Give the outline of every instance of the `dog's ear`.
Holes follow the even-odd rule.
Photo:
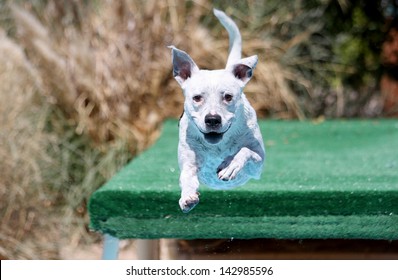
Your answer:
[[[173,73],[174,77],[181,86],[182,86],[185,81],[197,72],[199,71],[199,69],[195,63],[189,55],[185,52],[174,47],[175,46],[170,46],[168,47],[172,49],[172,53]]]
[[[245,86],[247,83],[251,78],[253,74],[253,71],[257,65],[258,59],[257,55],[256,55],[241,59],[235,63],[231,66],[227,67],[227,70],[232,72],[233,75],[243,83],[242,86]]]

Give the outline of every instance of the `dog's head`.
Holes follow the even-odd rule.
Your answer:
[[[222,70],[200,70],[190,56],[185,52],[172,46],[173,73],[175,78],[182,88],[185,97],[184,108],[184,112],[193,122],[206,141],[212,144],[217,144],[222,140],[223,136],[230,128],[238,116],[243,113],[243,104],[241,96],[243,89],[251,78],[258,60],[257,56],[253,56],[239,60],[234,64]]]

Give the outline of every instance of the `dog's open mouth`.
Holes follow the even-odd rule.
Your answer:
[[[204,133],[204,137],[207,142],[211,144],[216,144],[221,141],[223,137],[223,133],[211,132],[207,133]]]

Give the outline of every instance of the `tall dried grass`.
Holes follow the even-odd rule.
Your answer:
[[[222,39],[216,40],[212,38],[210,31],[201,26],[201,18],[211,16],[212,7],[208,1],[196,1],[193,9],[181,1],[151,1],[107,1],[100,6],[98,12],[93,12],[91,8],[77,4],[69,9],[81,11],[80,18],[75,19],[80,25],[62,25],[53,27],[49,31],[50,23],[56,22],[61,10],[51,1],[45,8],[44,14],[48,16],[46,24],[42,24],[30,14],[18,8],[13,8],[13,13],[18,27],[19,37],[30,59],[34,61],[43,80],[46,94],[62,107],[66,114],[76,122],[78,133],[87,132],[98,144],[122,138],[127,139],[133,152],[141,150],[156,137],[157,128],[162,119],[171,116],[178,117],[177,106],[181,111],[182,97],[176,84],[171,77],[170,64],[170,51],[165,47],[171,43],[188,51],[198,64],[209,69],[220,68],[224,66],[228,43],[226,33],[222,30]],[[245,42],[245,53],[250,54],[258,53],[262,57],[266,57],[258,66],[255,80],[249,84],[247,91],[258,111],[266,112],[281,117],[303,117],[300,107],[288,84],[289,80],[300,80],[299,76],[290,71],[279,62],[283,52],[275,54],[270,43],[247,32],[243,32]],[[290,48],[306,38],[290,41]]]
[[[59,248],[68,242],[76,246],[81,242],[97,238],[87,234],[87,216],[85,205],[92,191],[108,178],[135,153],[141,151],[156,139],[162,121],[168,117],[178,117],[182,111],[183,95],[172,77],[170,51],[166,46],[172,44],[187,51],[201,68],[216,69],[225,66],[228,47],[227,33],[213,17],[211,2],[206,0],[186,1],[173,0],[161,1],[108,0],[84,3],[77,1],[52,1],[22,2],[21,6],[6,6],[4,14],[12,14],[12,23],[0,37],[0,132],[1,147],[0,214],[2,218],[0,237],[0,256],[7,258],[59,258]],[[290,85],[292,81],[311,91],[311,84],[304,76],[283,64],[282,58],[288,51],[307,39],[309,33],[303,33],[286,43],[270,39],[263,31],[274,28],[269,22],[271,16],[256,15],[255,3],[244,2],[250,12],[244,15],[239,12],[239,7],[227,8],[229,1],[220,1],[218,6],[234,16],[242,27],[245,55],[259,54],[260,60],[253,79],[245,91],[261,117],[267,115],[281,118],[304,117],[303,111]]]
[[[49,228],[44,219],[38,218],[40,210],[47,207],[52,195],[42,188],[44,180],[43,175],[43,168],[49,168],[53,160],[46,151],[55,138],[44,131],[45,121],[49,106],[40,106],[40,98],[37,93],[41,86],[39,75],[26,57],[21,47],[5,36],[5,32],[1,31],[0,38],[0,96],[0,139],[1,145],[0,154],[1,158],[0,165],[1,174],[0,187],[0,210],[2,215],[0,238],[1,242],[0,251],[0,256],[7,257],[23,256],[27,258],[33,258],[38,256],[36,252],[38,248],[34,239],[42,239],[40,232],[31,230],[38,226],[45,230]],[[50,257],[54,250],[51,246],[46,246],[40,250],[45,253],[42,257]],[[22,246],[21,240],[27,240],[27,246]],[[35,236],[27,237],[31,232]]]

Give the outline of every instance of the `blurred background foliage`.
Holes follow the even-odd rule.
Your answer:
[[[201,68],[215,69],[225,67],[228,47],[227,33],[212,14],[212,7],[221,9],[234,18],[242,33],[244,56],[259,54],[259,64],[245,92],[261,118],[299,118],[380,117],[397,115],[396,65],[398,61],[397,6],[396,1],[334,0],[290,1],[284,0],[255,1],[207,0],[184,1],[176,0],[159,1],[151,0],[61,1],[39,0],[0,0],[0,154],[2,158],[0,165],[0,258],[22,259],[67,258],[64,247],[73,248],[98,242],[99,235],[89,232],[86,205],[90,194],[130,159],[155,141],[165,118],[180,117],[184,97],[172,76],[170,51],[166,46],[173,44],[189,53]]]

